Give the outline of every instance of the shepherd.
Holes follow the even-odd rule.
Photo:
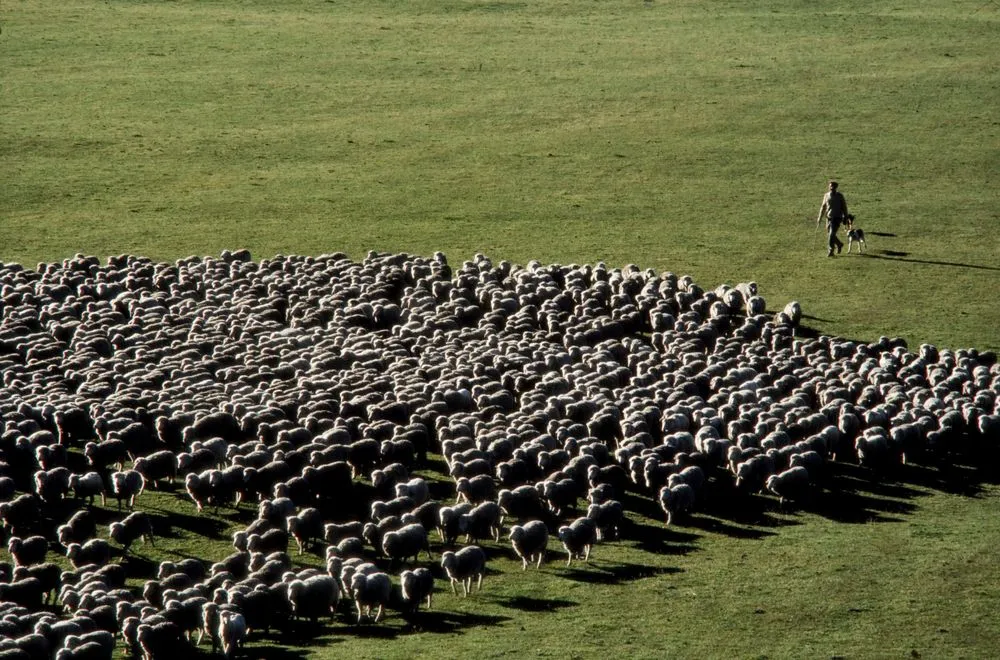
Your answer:
[[[835,248],[838,254],[842,251],[843,243],[837,236],[837,232],[841,224],[846,221],[848,214],[847,204],[843,194],[838,189],[838,181],[830,180],[828,186],[828,190],[824,195],[817,219],[817,227],[824,217],[827,221],[828,239],[828,257],[833,257]]]

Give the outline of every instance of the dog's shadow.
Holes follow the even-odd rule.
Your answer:
[[[872,231],[874,232],[869,232],[869,235],[881,237],[897,237],[897,235],[893,233],[881,232],[876,232]]]

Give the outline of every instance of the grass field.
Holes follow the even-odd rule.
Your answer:
[[[246,246],[257,257],[342,251],[359,258],[371,249],[429,254],[440,249],[457,263],[477,252],[516,262],[635,264],[692,276],[704,287],[754,279],[774,309],[798,299],[816,331],[867,340],[886,335],[945,346],[1000,350],[1000,214],[1000,77],[996,53],[1000,7],[982,0],[889,2],[489,2],[485,0],[283,1],[5,0],[0,6],[0,104],[4,139],[0,141],[0,261],[30,264],[84,254],[134,253],[165,260]],[[442,592],[419,632],[406,630],[400,617],[358,631],[341,623],[253,649],[253,657],[460,657],[728,657],[990,658],[1000,646],[995,607],[1000,592],[998,489],[980,474],[940,475],[918,467],[885,483],[872,483],[848,468],[835,480],[853,506],[835,511],[823,497],[802,513],[782,513],[766,502],[748,511],[710,511],[669,532],[639,510],[630,540],[598,547],[589,566],[521,573],[504,548],[490,546],[494,559],[482,593],[467,601]],[[153,494],[146,504],[170,522],[167,539],[139,553],[153,561],[189,552],[214,559],[226,554],[224,534],[238,522],[229,516],[202,521],[180,497]],[[828,259],[814,218],[829,177],[836,177],[869,238],[869,254]]]

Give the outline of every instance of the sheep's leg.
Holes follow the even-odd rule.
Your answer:
[[[374,620],[375,623],[378,623],[384,611],[384,604],[380,603],[377,610]]]
[[[483,577],[483,572],[479,572],[481,573],[478,573],[477,586],[477,590],[481,592],[481,588]]]
[[[454,595],[458,596],[457,595],[456,579],[454,578],[450,578],[451,584],[453,591]]]
[[[584,561],[589,561],[589,557],[591,552],[592,546],[593,545],[588,544],[585,547]]]
[[[526,571],[528,564],[528,560],[527,558],[522,556],[522,562],[523,566],[522,567],[522,571]]]

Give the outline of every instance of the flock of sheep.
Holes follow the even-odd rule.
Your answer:
[[[876,475],[908,460],[934,465],[995,450],[1000,434],[1000,368],[993,353],[922,346],[914,353],[899,338],[860,343],[830,337],[798,338],[801,310],[795,302],[770,315],[753,282],[704,290],[687,276],[603,265],[495,264],[481,254],[453,269],[444,258],[370,252],[360,263],[340,254],[253,260],[246,251],[161,263],[129,255],[100,260],[82,255],[32,270],[0,263],[0,520],[11,561],[0,563],[0,658],[109,658],[120,645],[145,659],[167,657],[208,637],[214,650],[229,658],[258,633],[322,619],[377,624],[392,609],[407,617],[430,605],[438,580],[465,597],[482,588],[490,555],[509,546],[527,571],[552,555],[586,560],[596,545],[629,534],[626,504],[642,497],[658,503],[666,525],[681,523],[710,496],[715,507],[762,494],[787,507],[819,490],[831,461],[861,463]],[[144,492],[171,486],[197,512],[237,507],[257,512],[251,523],[233,534],[231,555],[162,562],[139,589],[126,582],[136,543],[156,544],[157,521],[143,508]],[[321,554],[326,568],[302,568],[302,553]]]

